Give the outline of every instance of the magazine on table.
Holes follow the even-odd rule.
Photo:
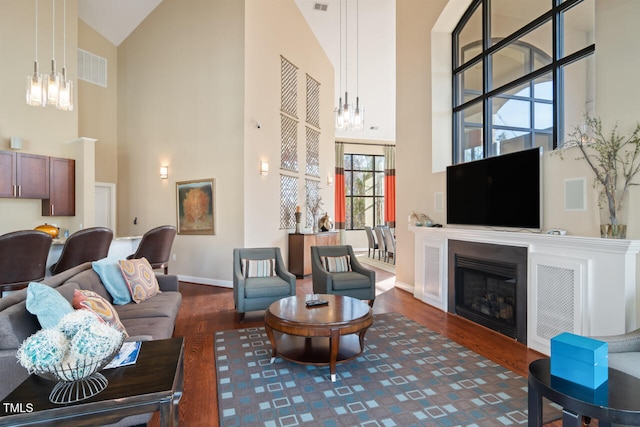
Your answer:
[[[140,351],[141,343],[140,341],[136,341],[132,342],[124,342],[119,352],[110,363],[106,365],[104,369],[119,367],[135,364],[137,360]]]

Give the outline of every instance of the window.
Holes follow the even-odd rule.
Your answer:
[[[594,0],[474,0],[453,32],[454,135],[453,154],[455,164],[540,146],[547,150],[552,150],[563,144],[564,127],[572,128],[581,122],[593,103],[594,55]]]
[[[384,168],[385,160],[384,156],[377,155],[345,154],[344,159],[345,188],[346,202],[346,230],[353,230],[364,229],[365,226],[375,226],[384,224]]]

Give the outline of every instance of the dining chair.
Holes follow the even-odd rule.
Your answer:
[[[386,261],[389,262],[390,258],[393,258],[393,264],[397,263],[396,262],[395,252],[396,250],[396,243],[394,235],[389,227],[383,227],[382,229],[385,240],[386,256]]]
[[[372,228],[369,226],[365,226],[365,229],[368,241],[368,256],[371,258],[375,258],[375,254],[378,249],[378,245],[375,239],[375,237]],[[373,255],[372,257],[372,253],[373,251]]]
[[[378,259],[380,260],[381,259],[385,261],[387,260],[387,251],[386,244],[384,236],[382,229],[384,227],[378,226],[374,227],[374,228],[378,245]]]

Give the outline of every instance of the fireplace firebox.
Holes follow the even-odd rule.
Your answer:
[[[526,335],[527,285],[526,281],[527,257],[527,248],[481,243],[449,240],[449,292],[448,311],[501,333],[526,344]]]

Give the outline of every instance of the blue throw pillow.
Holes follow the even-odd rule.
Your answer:
[[[64,298],[56,289],[41,283],[36,282],[32,282],[28,284],[26,303],[26,307],[29,312],[37,316],[39,322],[42,328],[51,328],[55,327],[63,316],[74,311],[74,309],[69,301]]]
[[[101,281],[111,296],[114,304],[117,305],[122,305],[130,303],[132,301],[132,297],[119,265],[118,260],[114,259],[105,258],[97,261],[92,262],[92,268],[97,273],[101,280]]]

